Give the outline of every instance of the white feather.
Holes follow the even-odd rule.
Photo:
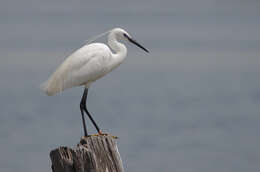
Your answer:
[[[126,56],[127,50],[124,44],[121,43],[116,39],[127,40],[135,44],[141,48],[148,52],[148,51],[139,44],[130,38],[130,36],[125,30],[118,28],[109,31],[101,34],[89,40],[89,43],[94,41],[99,38],[107,34],[108,34],[108,42],[109,48],[107,45],[100,43],[96,43],[88,44],[84,46],[76,51],[66,59],[50,77],[46,82],[41,85],[42,90],[49,95],[53,95],[66,89],[72,87],[85,85],[85,87],[89,87],[91,83],[95,81],[111,71],[122,63]],[[109,49],[112,48],[113,52]]]
[[[67,58],[50,77],[46,82],[41,85],[41,87],[47,95],[53,95],[66,89],[71,87],[84,85],[88,86],[92,82],[105,75],[110,68],[109,62],[110,62],[112,55],[110,50],[107,45],[99,43],[94,43],[92,44],[86,45],[79,49]]]

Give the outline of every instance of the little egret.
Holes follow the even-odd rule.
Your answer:
[[[102,77],[117,67],[122,63],[125,58],[127,54],[127,49],[124,44],[117,41],[120,40],[125,40],[131,42],[145,51],[150,52],[138,43],[124,30],[120,28],[115,28],[98,37],[90,42],[94,41],[105,34],[108,34],[108,45],[101,43],[93,43],[84,45],[83,47],[77,50],[64,61],[45,83],[41,86],[43,90],[47,95],[51,96],[68,88],[79,86],[85,86],[84,92],[80,104],[80,109],[82,118],[84,133],[85,136],[88,136],[84,115],[84,111],[85,112],[95,127],[99,134],[103,134],[100,129],[92,117],[87,109],[86,105],[87,101],[88,90],[91,84],[98,79]]]

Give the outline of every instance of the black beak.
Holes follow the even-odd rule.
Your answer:
[[[129,35],[124,34],[124,35],[129,41],[130,42],[134,44],[148,53],[150,52],[136,41],[128,36]]]

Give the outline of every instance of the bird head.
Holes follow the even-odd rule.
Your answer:
[[[150,52],[140,44],[129,35],[131,34],[129,34],[123,29],[120,28],[116,28],[111,31],[112,32],[113,32],[117,38],[121,40],[125,40],[130,42],[134,44],[148,53]]]

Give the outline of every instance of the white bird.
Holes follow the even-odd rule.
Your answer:
[[[138,43],[124,30],[120,28],[114,28],[108,32],[108,45],[101,43],[95,43],[87,44],[77,50],[66,59],[50,77],[41,87],[46,94],[50,96],[69,88],[77,86],[85,86],[84,92],[80,103],[80,107],[82,118],[84,133],[85,136],[88,136],[84,116],[84,112],[86,113],[94,125],[99,134],[103,134],[97,125],[88,111],[86,105],[88,90],[91,84],[98,79],[102,77],[117,67],[122,63],[125,58],[127,54],[127,49],[124,44],[117,41],[120,40],[126,40],[136,45],[145,51],[150,52]]]

